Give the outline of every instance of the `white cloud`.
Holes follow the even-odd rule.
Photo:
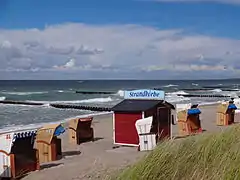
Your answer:
[[[165,2],[214,2],[218,3],[231,4],[240,4],[240,0],[154,0],[152,1]]]
[[[162,30],[150,27],[135,25],[106,25],[98,26],[70,23],[61,25],[49,26],[42,30],[35,29],[21,30],[0,30],[0,69],[1,73],[8,72],[8,78],[27,76],[34,73],[43,79],[51,74],[58,76],[63,71],[73,77],[83,77],[96,78],[104,76],[115,78],[129,75],[136,78],[156,78],[156,75],[167,77],[179,78],[178,72],[191,78],[196,71],[203,72],[206,77],[212,77],[213,74],[217,76],[221,72],[227,72],[233,76],[238,75],[238,64],[240,57],[240,40],[199,35],[188,35],[182,30],[177,29],[167,30]],[[16,73],[21,72],[19,76]]]
[[[65,65],[66,68],[73,68],[75,65],[75,59],[70,59]]]
[[[66,64],[58,66],[58,65],[53,66],[53,68],[58,69],[71,69],[75,68],[76,60],[74,58],[70,59],[70,60],[66,62]]]

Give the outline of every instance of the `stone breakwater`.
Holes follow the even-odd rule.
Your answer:
[[[111,108],[107,107],[103,107],[89,106],[78,105],[66,104],[61,104],[53,103],[55,104],[50,104],[48,105],[55,108],[66,109],[77,109],[81,110],[98,111],[102,112],[105,111],[111,111]],[[38,106],[42,106],[46,104],[42,103],[33,102],[21,101],[13,101],[8,100],[4,101],[0,101],[0,104],[10,104],[23,105]]]

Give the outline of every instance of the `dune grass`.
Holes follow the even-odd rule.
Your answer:
[[[162,143],[153,151],[134,165],[124,170],[112,179],[121,180],[240,180],[240,126],[234,126],[222,132],[218,133],[205,134],[186,138],[182,140],[167,141]]]

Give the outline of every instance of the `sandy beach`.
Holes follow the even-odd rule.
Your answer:
[[[75,180],[79,179],[83,180],[88,179],[105,179],[109,175],[117,170],[119,170],[135,162],[140,158],[144,156],[148,152],[138,152],[136,148],[132,147],[126,147],[114,148],[113,142],[112,119],[112,115],[106,115],[95,116],[93,123],[95,142],[89,142],[79,145],[70,145],[68,141],[68,132],[64,133],[61,138],[62,138],[62,142],[63,156],[64,156],[61,160],[46,164],[42,165],[40,171],[33,172],[23,178],[23,180],[42,180],[46,179],[57,180]],[[222,127],[216,126],[216,105],[201,106],[200,108],[202,112],[201,116],[202,127],[205,131],[204,133],[220,131],[227,127]],[[178,128],[176,124],[173,127],[173,135],[176,136],[178,132]]]

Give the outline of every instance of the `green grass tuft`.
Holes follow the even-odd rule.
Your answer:
[[[240,180],[240,126],[234,126],[222,132],[218,133],[205,134],[186,138],[182,140],[167,141],[162,143],[144,158],[134,165],[122,171],[122,172],[111,179],[124,180]]]

